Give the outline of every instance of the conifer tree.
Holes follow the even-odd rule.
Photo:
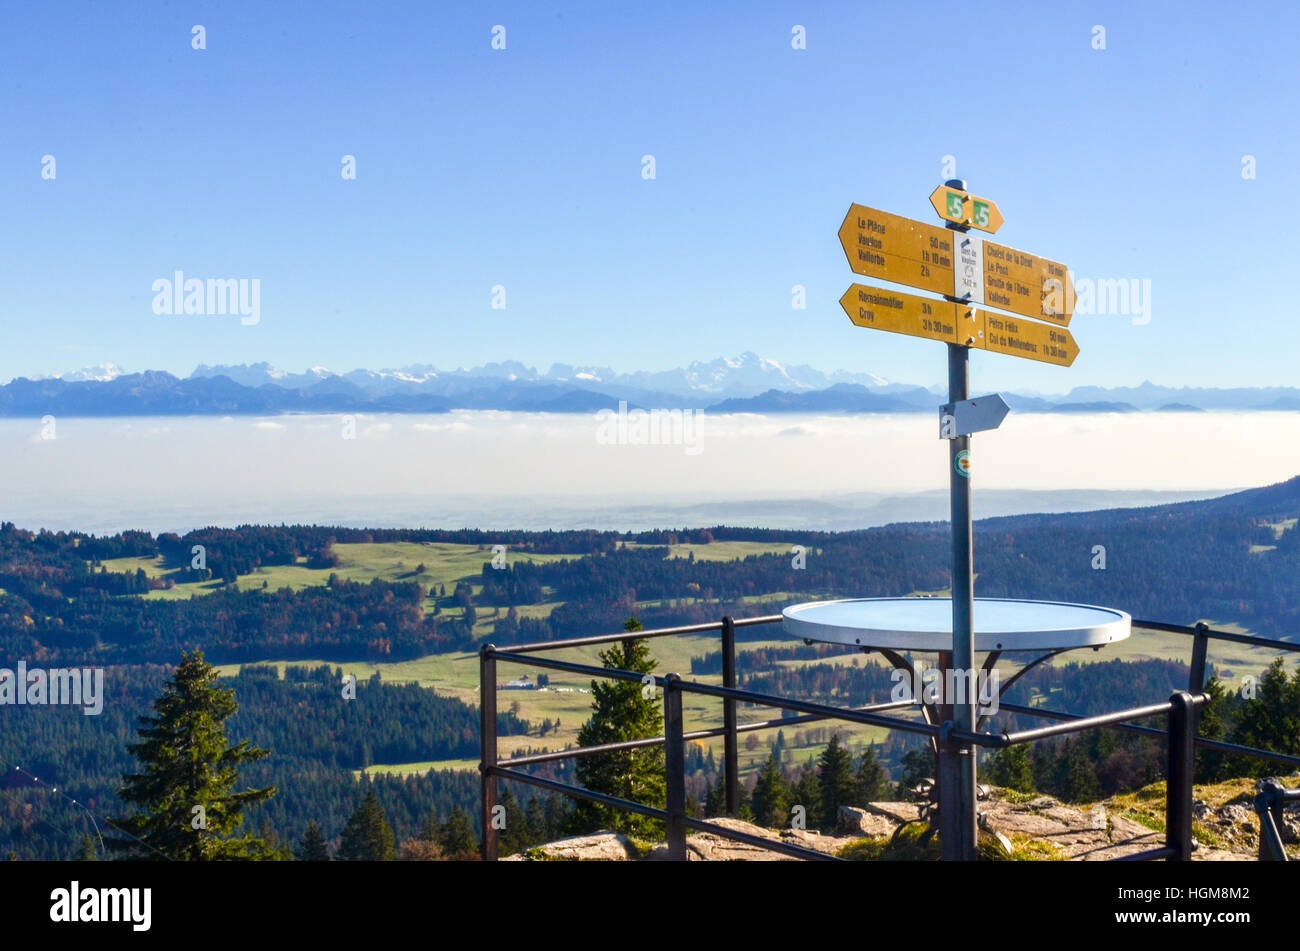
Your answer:
[[[935,764],[933,753],[927,748],[910,749],[902,758],[901,763],[902,770],[896,793],[899,799],[905,800],[910,798],[912,791],[924,779],[933,777]]]
[[[246,806],[271,798],[276,792],[274,786],[235,792],[240,765],[266,757],[270,751],[252,747],[247,739],[231,747],[225,733],[225,721],[238,710],[233,690],[217,686],[217,671],[205,661],[201,650],[185,654],[160,696],[152,705],[156,715],[141,717],[140,742],[127,747],[141,764],[141,772],[125,776],[118,797],[142,811],[114,823],[135,838],[112,838],[109,846],[137,858],[185,860],[242,860],[279,858],[278,854],[257,836],[236,836]]]
[[[337,856],[341,861],[391,861],[396,858],[394,834],[373,790],[369,789],[360,805],[349,818],[343,830]]]
[[[859,805],[883,799],[889,795],[890,787],[888,776],[883,766],[877,761],[873,747],[868,746],[864,751],[858,763],[854,776],[854,798]]]
[[[822,794],[820,780],[816,769],[809,763],[792,790],[790,807],[802,806],[807,829],[816,828],[822,821],[821,810]],[[788,809],[785,826],[789,827],[792,816]]]
[[[580,747],[662,736],[663,717],[657,692],[646,694],[641,683],[628,681],[592,681],[592,715],[577,734]],[[576,762],[575,773],[579,786],[662,809],[666,798],[664,750],[660,746],[583,757]],[[575,832],[587,832],[602,828],[648,837],[658,837],[662,824],[643,816],[580,800],[573,809],[571,825]],[[631,638],[599,653],[603,666],[649,675],[657,665],[643,640]],[[628,633],[643,629],[634,616],[623,625]]]
[[[1016,744],[996,751],[988,758],[987,773],[988,781],[995,785],[1026,793],[1035,791],[1036,787],[1034,771],[1029,749],[1026,744]]]
[[[779,764],[779,751],[774,747],[768,760],[760,770],[754,787],[752,801],[755,820],[758,824],[770,828],[788,828],[790,793],[789,785]]]
[[[852,774],[852,756],[848,749],[841,745],[838,734],[833,734],[819,758],[821,794],[821,821],[828,825],[835,825],[839,820],[839,811],[841,806],[850,804],[854,797],[854,778]]]
[[[444,852],[453,859],[470,857],[477,852],[479,844],[471,818],[462,808],[453,809],[441,830],[441,842]]]
[[[504,828],[500,830],[499,849],[500,853],[505,855],[518,853],[529,846],[528,831],[524,813],[512,791],[507,787],[502,790],[499,803],[503,810]]]
[[[330,861],[330,856],[327,844],[319,826],[315,821],[310,821],[299,844],[296,856],[299,861]]]
[[[1245,699],[1232,741],[1244,745],[1294,755],[1300,753],[1300,667],[1289,680],[1282,658],[1277,658],[1260,677],[1253,698]],[[1251,757],[1238,765],[1237,775],[1265,776],[1276,772],[1277,766]]]

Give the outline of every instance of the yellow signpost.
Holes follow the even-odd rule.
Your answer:
[[[954,286],[953,263],[953,231],[859,205],[852,204],[839,230],[839,238],[851,269],[857,274],[907,285],[941,294],[951,294]]]
[[[1006,316],[989,310],[982,313],[983,339],[976,345],[990,351],[1017,356],[1062,366],[1071,366],[1080,350],[1069,332],[1065,329]]]
[[[1068,330],[1000,314],[945,300],[939,300],[854,283],[840,299],[841,306],[856,326],[902,334],[996,352],[1063,366],[1071,366],[1080,351]]]
[[[988,199],[976,197],[953,187],[945,185],[937,187],[930,197],[931,203],[940,217],[957,224],[976,228],[989,233],[996,233],[1004,222],[1004,218],[994,202]]]
[[[994,234],[1004,222],[994,202],[968,194],[964,181],[953,179],[930,195],[932,206],[951,225],[943,229],[853,204],[839,230],[840,240],[853,272],[942,294],[942,300],[853,283],[839,303],[855,325],[947,343],[949,403],[940,409],[940,436],[950,441],[949,454],[953,566],[951,578],[952,648],[941,664],[960,674],[974,671],[974,589],[970,433],[996,428],[1007,412],[1006,402],[998,395],[969,399],[969,349],[974,348],[1069,367],[1080,351],[1066,327],[1073,312],[1074,292],[1066,266],[970,235],[970,227]],[[939,836],[942,859],[977,859],[976,757],[969,743],[944,743],[938,748]],[[969,697],[950,702],[949,725],[971,734],[977,723],[976,706]],[[1022,316],[1007,316],[985,306]]]
[[[957,344],[970,345],[969,341],[982,337],[981,315],[972,308],[949,301],[933,299],[854,283],[839,301],[852,322],[857,326],[870,328]]]
[[[986,305],[1029,317],[1068,326],[1074,309],[1075,293],[1066,265],[984,240],[983,245],[984,277],[984,301]]]

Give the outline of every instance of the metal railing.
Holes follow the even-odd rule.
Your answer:
[[[481,780],[482,855],[485,860],[497,860],[499,841],[496,817],[498,779],[510,780],[659,820],[666,826],[668,859],[685,860],[688,828],[794,857],[815,860],[839,860],[835,856],[782,841],[756,836],[686,815],[685,752],[687,740],[724,737],[723,778],[727,816],[737,817],[740,802],[739,733],[830,719],[865,724],[931,737],[940,749],[956,747],[974,756],[973,747],[998,749],[1103,727],[1166,738],[1167,776],[1164,846],[1122,857],[1122,861],[1165,859],[1183,861],[1191,860],[1194,756],[1196,747],[1254,757],[1300,767],[1300,757],[1195,736],[1199,710],[1210,698],[1203,692],[1209,640],[1215,639],[1300,653],[1300,644],[1213,630],[1203,623],[1190,627],[1135,619],[1132,626],[1194,637],[1188,690],[1175,692],[1168,701],[1089,717],[1001,703],[1000,710],[1057,721],[1047,727],[991,734],[959,730],[951,720],[937,725],[889,715],[893,711],[917,705],[911,700],[844,708],[736,688],[735,629],[782,622],[781,614],[672,627],[519,645],[504,650],[488,643],[480,648]],[[663,690],[665,731],[664,736],[499,759],[497,744],[497,663],[516,663],[599,678],[655,685]],[[686,681],[674,673],[656,676],[541,657],[540,653],[621,642],[711,632],[721,634],[723,685]],[[662,809],[521,771],[518,767],[664,745],[665,751],[666,806]],[[1300,800],[1300,790],[1285,790],[1274,782],[1255,799],[1261,819],[1260,859],[1287,860],[1280,836],[1283,803]],[[723,700],[723,727],[686,732],[681,698],[686,692]],[[797,712],[796,716],[737,724],[738,702]],[[1166,731],[1130,722],[1165,715]],[[956,798],[940,788],[940,803]]]
[[[1274,780],[1267,780],[1253,802],[1255,809],[1260,818],[1259,855],[1260,861],[1289,861],[1283,846],[1281,830],[1284,824],[1283,812],[1284,804],[1288,802],[1300,802],[1300,789],[1286,789]]]

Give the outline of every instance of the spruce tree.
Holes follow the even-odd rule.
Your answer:
[[[768,760],[760,770],[754,787],[752,800],[755,820],[758,824],[770,828],[783,828],[788,826],[790,798],[789,785],[780,766],[778,750],[774,747]]]
[[[525,847],[548,841],[550,837],[550,831],[541,797],[535,795],[529,802],[525,812]]]
[[[330,856],[327,844],[319,826],[315,821],[310,821],[299,844],[296,856],[299,861],[330,861]]]
[[[470,857],[477,852],[479,844],[471,818],[462,808],[453,809],[441,830],[441,842],[444,852],[451,858],[465,858]]]
[[[663,717],[657,692],[643,693],[643,683],[618,680],[592,681],[592,715],[578,733],[579,746],[592,746],[660,736],[663,730]],[[592,790],[662,809],[666,798],[664,749],[660,746],[582,757],[574,767],[578,784]],[[574,832],[588,832],[603,828],[650,838],[661,834],[661,822],[587,801],[577,802],[570,821]],[[604,667],[649,675],[657,666],[643,640],[630,638],[599,654]],[[623,626],[628,633],[643,629],[634,616]]]
[[[933,777],[935,764],[933,752],[928,748],[919,748],[910,750],[901,758],[901,775],[896,794],[900,800],[906,800],[910,798],[913,790],[924,779]]]
[[[369,789],[360,805],[347,821],[341,837],[337,858],[343,861],[391,861],[396,858],[394,835],[383,810],[380,806],[373,789]]]
[[[1234,743],[1291,755],[1300,754],[1300,667],[1289,680],[1282,658],[1277,658],[1260,676],[1254,697],[1244,700],[1233,738]],[[1258,759],[1238,757],[1237,775],[1266,776],[1276,772],[1278,766]]]
[[[841,745],[838,734],[833,734],[827,746],[819,758],[821,793],[821,822],[830,826],[838,824],[840,807],[851,803],[854,798],[854,778],[852,774],[852,756],[848,749]]]
[[[504,828],[499,831],[499,853],[506,855],[518,853],[530,845],[525,815],[512,791],[507,787],[502,790],[499,803],[503,810]]]
[[[1028,744],[1016,744],[996,751],[988,758],[987,777],[992,784],[1025,793],[1033,792],[1037,789],[1033,765]]]
[[[1227,691],[1218,677],[1213,677],[1205,685],[1204,690],[1209,696],[1209,701],[1199,711],[1197,736],[1213,740],[1224,740],[1227,730],[1223,714],[1227,704]],[[1195,778],[1197,783],[1208,784],[1228,778],[1227,757],[1223,753],[1197,747],[1196,752]]]
[[[858,805],[880,800],[888,796],[890,792],[890,785],[886,771],[877,760],[873,748],[869,746],[863,753],[858,763],[854,776],[854,797]]]
[[[127,747],[141,764],[141,772],[125,776],[118,797],[142,811],[113,822],[135,838],[112,838],[109,846],[137,858],[199,861],[269,859],[280,857],[259,836],[236,836],[246,806],[271,798],[276,792],[274,786],[235,792],[240,765],[266,757],[270,751],[252,747],[247,739],[231,747],[225,732],[225,723],[238,709],[233,690],[217,686],[218,675],[200,651],[184,655],[160,697],[151,704],[157,715],[140,717],[140,742]]]
[[[801,806],[804,811],[804,816],[807,830],[817,828],[822,821],[821,811],[822,793],[817,770],[809,763],[792,790],[790,807]],[[785,825],[789,827],[794,816],[788,808]]]

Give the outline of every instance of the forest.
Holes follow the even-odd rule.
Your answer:
[[[771,612],[797,600],[943,592],[948,582],[948,538],[945,524],[907,524],[847,533],[795,532],[739,527],[643,532],[485,532],[290,526],[206,528],[179,535],[129,531],[109,536],[28,530],[0,523],[0,656],[44,666],[105,665],[109,701],[100,717],[46,708],[0,708],[0,853],[26,858],[72,857],[87,827],[87,811],[111,813],[136,721],[182,652],[201,648],[212,663],[246,665],[229,681],[240,700],[235,732],[274,752],[247,767],[249,782],[274,783],[281,793],[254,812],[282,842],[297,841],[309,819],[334,838],[367,789],[373,789],[400,839],[464,809],[476,826],[477,775],[450,771],[357,780],[353,772],[372,764],[476,758],[477,710],[431,689],[373,679],[356,685],[357,700],[342,700],[339,670],[300,662],[394,661],[477,648],[476,615],[493,615],[492,640],[499,645],[615,631],[632,613],[649,627]],[[1300,478],[1206,502],[1098,512],[991,519],[976,523],[977,594],[1081,601],[1117,606],[1140,618],[1186,623],[1202,618],[1238,623],[1260,634],[1292,639],[1300,628]],[[1039,745],[1028,762],[992,761],[996,774],[1069,798],[1144,782],[1159,765],[1139,740],[1109,736]],[[1086,714],[1165,696],[1187,676],[1176,662],[1114,662],[1044,666],[1022,680],[1007,700],[1046,695],[1054,706]],[[831,647],[795,643],[761,647],[746,656],[745,687],[851,705],[885,698],[891,684],[885,667],[830,664]],[[471,545],[483,551],[477,567],[449,586],[390,579],[353,580],[338,573],[335,546],[392,542]],[[800,544],[807,548],[806,568],[781,551],[724,560],[675,555],[679,546],[716,543]],[[1229,695],[1211,726],[1225,736],[1276,738],[1278,726]],[[717,765],[709,754],[693,751],[687,781],[695,808],[706,812],[717,798]],[[320,582],[294,588],[235,585],[259,569],[285,564],[311,571]],[[918,765],[917,744],[894,738],[872,757],[894,782]],[[545,796],[531,812],[536,835],[556,828],[564,806]],[[162,559],[167,575],[107,569],[116,558]],[[502,735],[545,736],[540,728],[507,713],[498,718]],[[721,658],[715,652],[692,660],[692,674],[718,674]],[[197,582],[193,597],[155,599],[160,588]],[[510,564],[493,567],[493,545],[509,546]],[[519,788],[512,806],[527,812],[536,796]],[[783,776],[796,784],[807,765],[785,763]],[[283,680],[256,663],[290,662]],[[194,546],[203,546],[205,564],[194,567]],[[569,555],[565,560],[531,560],[530,555]],[[772,635],[741,630],[741,641]]]

